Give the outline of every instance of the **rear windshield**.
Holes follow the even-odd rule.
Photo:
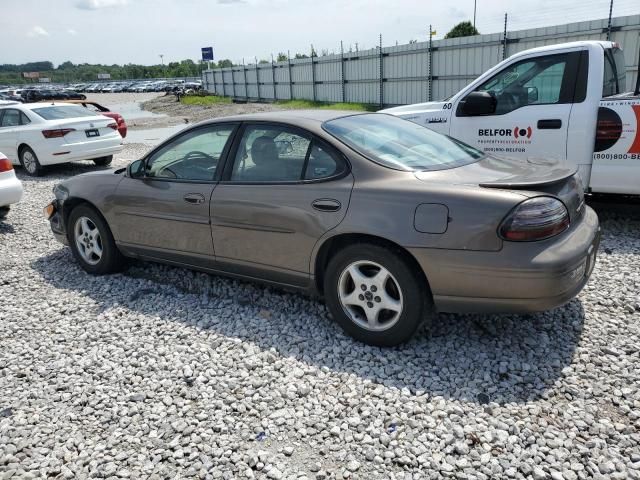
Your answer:
[[[462,166],[475,162],[484,156],[482,152],[453,138],[432,131],[427,128],[391,115],[374,113],[344,117],[325,122],[323,128],[348,146],[375,162],[392,169],[409,171],[442,170]]]
[[[83,117],[91,117],[95,116],[95,113],[89,111],[85,108],[80,106],[70,105],[72,106],[50,106],[32,109],[32,111],[41,117],[46,120],[53,120],[74,118]]]

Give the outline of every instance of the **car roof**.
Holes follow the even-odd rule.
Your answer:
[[[316,123],[321,123],[343,117],[364,114],[371,112],[363,112],[343,110],[315,109],[286,110],[270,112],[251,113],[217,118],[205,121],[200,123],[217,123],[223,121],[267,121],[288,123],[295,124],[301,121]]]

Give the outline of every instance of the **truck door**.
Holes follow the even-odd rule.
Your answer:
[[[451,135],[481,150],[499,156],[523,158],[533,161],[540,160],[565,163],[567,159],[567,137],[573,102],[583,102],[586,95],[587,51],[573,51],[564,53],[549,54],[526,58],[508,65],[475,88],[473,92],[488,92],[495,100],[495,111],[477,115],[465,113],[464,104],[469,94],[463,96],[452,106],[455,113],[451,123]]]

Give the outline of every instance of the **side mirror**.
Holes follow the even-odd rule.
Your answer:
[[[465,99],[460,102],[458,113],[464,116],[474,116],[489,115],[495,113],[497,105],[497,100],[495,96],[492,92],[473,91]]]
[[[288,154],[292,152],[293,152],[293,146],[291,142],[286,140],[278,140],[280,141],[275,141],[276,147],[278,151],[278,154]]]
[[[140,178],[144,177],[144,160],[136,160],[129,164],[127,168],[127,175],[131,178]]]
[[[537,87],[533,86],[529,86],[531,87],[527,87],[527,94],[528,104],[536,103],[539,99],[539,95]]]

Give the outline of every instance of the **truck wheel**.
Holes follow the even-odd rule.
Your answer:
[[[334,318],[346,332],[356,339],[369,345],[382,346],[394,346],[408,341],[431,312],[432,299],[428,286],[415,270],[401,255],[390,249],[374,244],[355,244],[340,251],[330,261],[325,274],[324,287],[326,304]]]

